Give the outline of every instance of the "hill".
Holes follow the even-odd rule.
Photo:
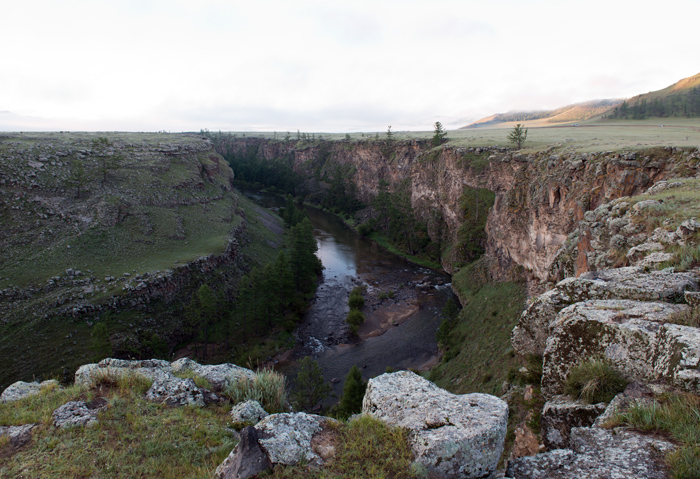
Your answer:
[[[504,123],[540,120],[540,123],[553,124],[587,120],[600,115],[621,103],[621,100],[598,100],[570,105],[553,110],[514,112],[493,115],[486,117],[471,124],[460,128],[463,129],[490,127]]]
[[[685,78],[674,84],[663,89],[632,97],[616,107],[606,117],[611,118],[619,118],[639,120],[650,117],[664,118],[669,117],[700,117],[700,73],[691,77]]]
[[[467,129],[502,126],[514,122],[532,122],[526,126],[546,126],[550,124],[558,124],[584,121],[597,118],[608,119],[642,119],[650,117],[695,117],[700,116],[700,73],[681,80],[674,84],[659,90],[635,96],[626,100],[598,100],[575,104],[552,110],[515,112],[502,113],[489,116],[461,128]]]

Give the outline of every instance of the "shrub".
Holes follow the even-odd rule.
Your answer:
[[[357,333],[359,326],[364,323],[365,319],[365,315],[358,310],[352,309],[348,314],[346,318],[346,322],[350,325],[350,328],[353,333]]]
[[[628,383],[620,373],[613,369],[609,362],[603,358],[591,358],[580,363],[571,370],[565,384],[565,392],[573,397],[581,399],[588,403],[609,402],[617,393],[622,392]]]
[[[354,310],[358,310],[362,308],[364,306],[365,302],[363,296],[359,295],[352,294],[349,298],[348,303],[351,309]]]
[[[287,408],[287,398],[286,381],[285,376],[270,369],[264,369],[257,372],[252,380],[245,377],[242,377],[227,387],[224,394],[231,399],[232,403],[237,403],[249,400],[253,400],[258,401],[265,410],[270,413],[277,413],[286,412]]]

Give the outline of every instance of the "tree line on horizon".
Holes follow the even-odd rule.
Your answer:
[[[664,97],[659,97],[648,100],[644,99],[634,102],[625,101],[613,109],[606,116],[606,118],[613,119],[644,119],[648,117],[696,117],[700,116],[700,87],[695,87],[685,92]]]

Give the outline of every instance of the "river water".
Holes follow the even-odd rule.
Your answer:
[[[340,396],[345,375],[354,364],[361,368],[365,379],[384,373],[388,367],[395,370],[410,369],[425,369],[435,362],[437,355],[436,331],[441,321],[440,312],[449,298],[456,300],[449,285],[450,277],[444,273],[419,266],[387,251],[375,242],[360,236],[335,216],[313,208],[307,208],[318,246],[318,255],[324,266],[322,281],[310,306],[296,332],[298,344],[289,361],[279,362],[277,369],[293,378],[297,371],[296,360],[309,354],[318,361],[327,381],[333,381],[334,395]],[[366,323],[360,327],[359,338],[350,335],[344,320],[349,310],[347,303],[350,290],[359,285],[365,285],[365,306],[362,310],[367,317]],[[283,199],[273,195],[245,192],[251,199],[268,208],[283,206]]]

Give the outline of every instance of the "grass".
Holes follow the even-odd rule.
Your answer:
[[[676,450],[667,455],[666,460],[674,479],[700,479],[700,397],[685,393],[678,394],[662,396],[659,401],[646,405],[639,404],[632,407],[628,411],[617,416],[616,421],[641,431],[660,433],[669,436],[680,445]]]
[[[494,283],[475,281],[478,276],[478,265],[463,268],[453,276],[453,285],[457,292],[463,307],[457,319],[453,323],[446,342],[446,350],[440,363],[431,370],[429,379],[441,387],[457,394],[473,392],[481,392],[500,395],[502,382],[506,380],[510,369],[519,367],[519,363],[510,345],[510,334],[521,313],[525,299],[524,285],[510,282]]]
[[[368,237],[395,255],[403,257],[416,264],[422,266],[437,270],[442,270],[442,265],[430,260],[408,254],[396,248],[390,244],[386,236],[378,232],[374,231]]]
[[[161,477],[208,478],[236,444],[227,429],[228,407],[222,406],[172,408],[146,401],[139,388],[134,388],[134,384],[117,381],[112,383],[101,382],[96,388],[88,389],[76,387],[43,392],[39,395],[13,403],[0,404],[0,424],[5,425],[30,422],[40,423],[32,432],[33,441],[19,450],[7,450],[8,445],[0,445],[0,455],[3,459],[0,469],[0,477],[85,477],[106,478]],[[98,413],[98,423],[95,427],[58,430],[52,426],[51,411],[69,400],[83,400],[89,402],[98,397],[106,398],[106,408]]]
[[[261,476],[279,479],[309,479],[313,478],[334,479],[382,479],[386,478],[403,479],[426,477],[424,468],[412,463],[413,458],[408,439],[408,432],[404,429],[391,427],[373,418],[363,416],[356,420],[341,426],[337,432],[336,458],[321,470],[309,469],[303,466],[278,466],[267,475]]]
[[[602,358],[591,358],[580,363],[571,369],[565,383],[565,392],[574,398],[581,399],[590,404],[602,402],[610,402],[615,395],[623,391],[628,383],[620,373],[616,371],[608,361]]]
[[[275,413],[287,412],[288,406],[286,383],[286,377],[282,374],[269,369],[264,369],[257,372],[253,380],[243,377],[227,387],[224,393],[234,404],[250,400],[258,401],[267,412],[272,414]]]

